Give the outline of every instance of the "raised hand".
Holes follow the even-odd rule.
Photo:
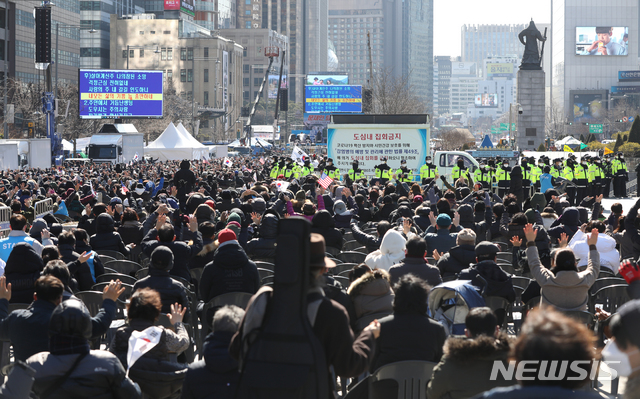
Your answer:
[[[167,314],[169,318],[172,325],[174,325],[179,322],[182,322],[183,319],[187,309],[186,307],[183,308],[180,304],[176,303],[171,305],[171,313]]]
[[[513,246],[516,247],[520,247],[522,243],[522,240],[517,236],[513,236],[511,240],[510,240]]]
[[[537,232],[538,230],[533,228],[533,225],[529,223],[529,224],[526,225],[524,229],[525,237],[527,240],[527,242],[535,242],[537,236]]]

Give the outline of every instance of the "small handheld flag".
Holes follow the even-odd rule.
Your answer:
[[[324,173],[322,173],[319,183],[322,187],[326,189],[333,181],[333,179]]]
[[[574,152],[568,145],[564,145],[563,150],[565,152],[572,152],[572,153]]]
[[[233,163],[229,158],[225,157],[224,162],[223,162],[225,166],[230,167],[232,167]]]
[[[129,339],[129,342],[127,354],[127,375],[129,370],[136,361],[158,344],[162,335],[162,329],[153,325],[142,331],[133,331]]]
[[[609,148],[605,147],[604,151],[604,155],[613,154],[614,151]]]

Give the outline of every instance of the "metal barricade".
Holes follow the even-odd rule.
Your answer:
[[[0,235],[4,237],[5,236],[7,235],[10,230],[10,226],[11,208],[4,206],[0,208]]]
[[[34,206],[35,214],[35,218],[40,218],[49,213],[53,213],[54,206],[53,201],[51,198],[47,198],[47,199],[36,202]]]

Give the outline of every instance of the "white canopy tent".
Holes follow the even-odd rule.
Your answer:
[[[209,156],[209,149],[205,146],[193,138],[190,134],[182,132],[171,122],[162,134],[154,141],[147,146],[144,150],[145,156],[150,156],[158,159],[162,161],[169,160],[178,160],[187,159],[191,160],[198,159],[207,159]]]
[[[254,148],[256,147],[260,147],[261,144],[265,149],[270,149],[274,146],[272,144],[260,138],[252,137],[250,147]],[[229,144],[229,146],[234,147],[235,147],[241,146],[240,140],[235,140]]]

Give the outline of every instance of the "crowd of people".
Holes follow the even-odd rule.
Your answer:
[[[27,398],[31,393],[43,398],[95,397],[104,398],[236,398],[249,347],[274,310],[266,305],[265,287],[277,287],[273,274],[276,255],[290,250],[277,241],[282,219],[299,218],[310,225],[310,253],[309,322],[325,353],[330,397],[395,397],[398,386],[370,378],[382,367],[409,359],[437,363],[428,380],[428,398],[590,397],[588,375],[558,380],[491,378],[494,362],[549,360],[598,360],[601,355],[621,362],[612,369],[628,379],[624,395],[631,399],[640,396],[640,341],[636,326],[640,323],[640,290],[638,201],[627,215],[617,202],[605,218],[602,203],[609,183],[598,158],[584,162],[523,158],[514,167],[493,159],[472,172],[461,162],[450,177],[440,176],[429,156],[416,175],[404,165],[394,171],[384,162],[375,167],[375,176],[367,178],[356,162],[342,174],[330,158],[311,156],[299,164],[290,158],[236,157],[232,169],[219,160],[85,164],[54,168],[4,171],[0,177],[0,199],[10,210],[9,230],[0,241],[0,338],[12,345],[14,366],[0,393],[12,398]],[[526,303],[542,310],[523,311],[525,321],[518,329],[510,308],[473,307],[465,317],[465,336],[454,335],[453,321],[428,305],[432,290],[460,281],[484,299],[500,298],[509,304]],[[629,302],[618,308],[593,307],[593,286],[604,277],[625,284]],[[206,305],[228,292],[255,295],[250,301],[217,307]],[[619,156],[611,161],[614,187],[627,181],[625,161]],[[131,357],[133,341],[147,333],[154,343],[137,360]],[[138,264],[128,273],[111,269],[107,252]],[[590,312],[602,334],[598,337],[590,325],[571,319],[573,312]],[[37,216],[33,204],[50,198],[54,206],[50,213]],[[86,291],[101,291],[101,303],[87,303]],[[198,341],[199,323],[213,332]],[[530,281],[523,287],[514,283],[514,276]],[[616,188],[616,195],[626,196],[626,188]],[[26,376],[30,384],[15,384]]]

